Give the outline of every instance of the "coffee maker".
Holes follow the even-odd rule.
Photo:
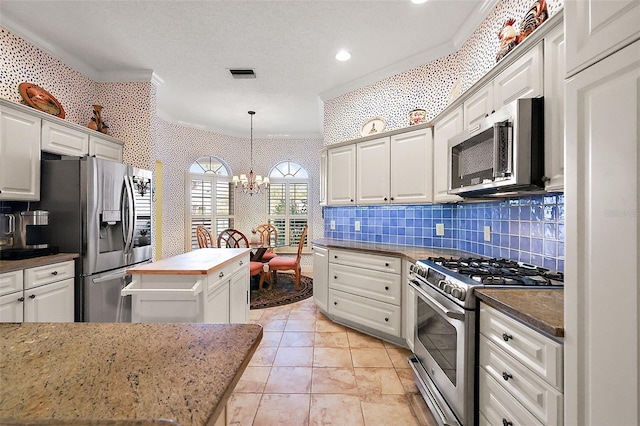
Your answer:
[[[15,218],[14,249],[45,249],[50,247],[44,237],[44,230],[49,223],[49,212],[44,210],[35,210],[33,211],[22,211],[15,214]]]
[[[8,213],[0,213],[0,251],[9,249],[13,248],[14,241],[15,225],[15,215]]]

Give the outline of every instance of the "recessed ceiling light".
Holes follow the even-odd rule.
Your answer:
[[[343,49],[344,50],[340,50],[335,56],[336,60],[341,61],[346,61],[350,59],[351,58],[351,54],[347,51]]]
[[[422,4],[427,2],[429,0],[412,0],[410,1],[414,4]]]

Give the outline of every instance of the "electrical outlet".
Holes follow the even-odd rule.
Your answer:
[[[330,223],[330,228],[331,230],[335,230],[336,228],[336,224],[335,220],[331,220]]]
[[[444,236],[445,234],[445,230],[444,225],[443,223],[440,223],[436,224],[436,236]]]
[[[484,241],[490,242],[491,240],[491,227],[489,226],[484,226]]]
[[[355,224],[355,231],[359,231],[361,230],[360,221],[355,221],[354,226]]]

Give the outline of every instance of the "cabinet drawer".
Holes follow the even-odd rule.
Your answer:
[[[484,336],[480,336],[480,366],[532,413],[545,425],[563,425],[563,397],[561,393],[496,346]]]
[[[375,255],[366,254],[352,251],[340,250],[335,250],[331,249],[329,258],[331,263],[333,263],[379,271],[401,274],[401,259],[395,257]]]
[[[42,150],[63,155],[78,156],[83,156],[88,153],[89,135],[67,127],[63,126],[44,120],[42,124]]]
[[[561,344],[552,340],[529,327],[481,302],[480,315],[480,333],[497,346],[527,367],[561,392],[563,388],[563,349]]]
[[[74,278],[74,261],[70,261],[32,268],[25,270],[24,281],[24,288],[27,289],[59,281],[70,278]]]
[[[0,274],[0,295],[1,295],[23,290],[23,270],[19,270],[17,271],[9,272]]]
[[[480,368],[479,381],[479,410],[489,424],[496,426],[510,424],[514,426],[542,426],[542,424],[482,368]]]
[[[393,305],[335,290],[329,290],[329,313],[336,316],[364,326],[393,336],[400,337],[401,331],[401,310],[399,306]]]
[[[223,266],[212,272],[208,276],[208,292],[218,285],[217,284],[221,282],[228,281],[231,277],[231,276],[242,268],[250,264],[250,258],[248,252],[247,255],[237,258],[230,262],[223,265]]]
[[[391,303],[399,306],[401,303],[401,275],[386,273],[336,264],[330,264],[329,271],[329,288],[330,288],[357,295],[366,297],[387,303]]]

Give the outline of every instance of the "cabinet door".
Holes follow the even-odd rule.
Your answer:
[[[242,269],[234,273],[230,280],[229,295],[230,299],[229,306],[230,311],[229,316],[229,321],[232,323],[247,323],[249,319],[249,287],[250,283],[249,270],[248,262]]]
[[[209,288],[207,296],[207,307],[206,311],[205,322],[224,323],[229,323],[230,313],[229,301],[230,301],[230,280],[224,280]]]
[[[560,24],[545,36],[544,43],[544,102],[545,124],[545,174],[546,178],[545,189],[550,192],[560,192],[564,190],[564,110],[565,106],[564,91],[565,61],[565,45],[564,28]]]
[[[355,205],[356,183],[356,152],[354,144],[328,150],[328,205]]]
[[[476,125],[483,120],[495,109],[494,104],[493,85],[491,81],[490,83],[480,89],[464,102],[464,116],[463,129],[468,129]]]
[[[543,55],[544,43],[540,42],[509,66],[496,77],[493,82],[493,90],[494,98],[492,111],[500,109],[503,106],[520,98],[533,98],[543,96]]]
[[[640,347],[638,283],[640,279],[638,267],[640,232],[638,209],[640,202],[640,181],[638,161],[640,155],[638,118],[640,111],[640,40],[595,64],[566,81],[566,137],[565,248],[565,327],[567,336],[582,336],[564,341],[568,361],[565,366],[565,400],[567,424],[640,424],[639,401],[638,351],[621,349]],[[615,271],[615,292],[609,283],[611,271]],[[595,324],[609,324],[614,317],[617,327],[600,327]],[[611,366],[625,375],[611,374]]]
[[[479,411],[484,415],[491,425],[515,425],[542,426],[542,423],[539,421],[497,382],[482,368],[480,368],[479,379]]]
[[[89,141],[89,155],[104,159],[110,160],[118,162],[122,162],[122,152],[123,148],[121,144],[91,135]]]
[[[89,143],[89,135],[73,129],[45,120],[42,122],[42,150],[45,151],[62,155],[75,156],[85,156],[89,151],[88,147]]]
[[[25,322],[74,322],[74,280],[71,278],[24,291],[25,298],[24,317]]]
[[[323,206],[327,204],[327,171],[328,167],[327,160],[327,151],[323,150],[320,154],[320,176],[319,183],[320,189],[319,200],[319,204]]]
[[[329,252],[327,248],[315,246],[313,248],[313,296],[315,304],[321,309],[326,312],[328,309],[328,277],[329,259],[328,261]]]
[[[41,119],[5,106],[0,106],[0,200],[25,201],[38,201],[40,197],[40,157]]]
[[[385,137],[356,144],[356,154],[357,162],[356,169],[357,179],[356,183],[357,197],[357,204],[361,205],[370,204],[383,204],[388,203],[390,183],[390,142],[389,137]]]
[[[390,199],[391,203],[430,203],[433,199],[433,128],[429,128],[391,136],[390,141],[391,173],[391,188]]]
[[[410,285],[405,285],[404,289],[405,291],[405,298],[403,307],[404,311],[404,336],[408,347],[413,351],[414,349],[414,338],[416,321],[417,303],[415,290]]]
[[[378,331],[396,337],[401,337],[401,307],[358,296],[336,290],[329,290],[329,313],[338,317],[361,325],[372,330]]]
[[[456,202],[463,199],[456,195],[451,195],[447,193],[449,186],[449,170],[450,172],[449,159],[448,140],[452,137],[457,135],[464,130],[463,113],[463,108],[460,106],[450,112],[435,123],[434,131],[433,160],[433,180],[434,192],[433,201],[437,203]]]
[[[571,76],[585,68],[637,39],[640,35],[640,0],[620,0],[616,1],[604,0],[573,0],[565,2],[564,12],[565,28],[571,29],[567,32],[567,50],[566,54],[567,66],[567,76]]]
[[[11,293],[1,296],[0,297],[0,322],[17,322],[15,323],[23,322],[24,296],[22,290],[17,292]]]

